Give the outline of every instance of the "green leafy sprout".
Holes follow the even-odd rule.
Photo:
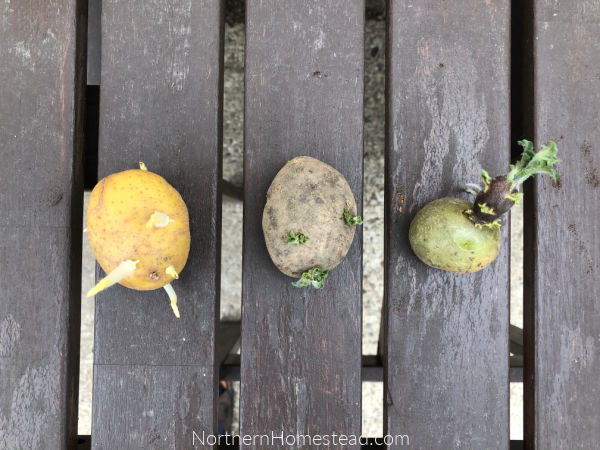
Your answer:
[[[555,183],[558,179],[558,174],[554,167],[555,163],[556,164],[562,161],[556,157],[557,153],[557,146],[555,141],[551,141],[546,145],[542,145],[540,151],[536,153],[532,142],[524,139],[517,142],[524,149],[520,160],[515,164],[510,166],[510,171],[507,175],[507,180],[513,183],[513,189],[518,188],[525,180],[534,175],[540,173],[545,173],[551,176]]]
[[[501,223],[499,219],[495,219],[494,221],[489,223],[481,224],[478,223],[474,224],[476,228],[481,229],[484,227],[492,229],[499,228],[501,227]]]
[[[479,206],[482,213],[490,215],[494,215],[495,214],[494,210],[485,203],[479,203],[478,206]]]
[[[489,187],[489,186],[491,182],[491,178],[488,172],[484,169],[482,169],[482,180],[486,188]]]
[[[524,149],[520,159],[516,164],[511,165],[508,173],[491,178],[487,171],[482,170],[482,181],[484,186],[483,190],[475,184],[466,184],[465,190],[475,196],[474,206],[464,212],[477,228],[485,227],[496,228],[502,226],[498,218],[509,211],[512,205],[522,203],[523,193],[519,192],[520,185],[529,178],[537,174],[548,174],[557,183],[559,176],[554,166],[561,161],[557,157],[557,143],[550,140],[547,145],[542,145],[539,151],[535,152],[534,145],[531,141],[524,139],[517,142]]]
[[[356,216],[352,217],[348,208],[344,208],[344,218],[349,226],[354,226],[358,224],[358,225],[362,225],[363,223],[361,216]]]
[[[523,196],[524,194],[520,192],[513,192],[506,194],[505,198],[512,200],[515,204],[519,204],[522,202]]]
[[[323,289],[323,282],[328,275],[329,270],[324,270],[318,267],[316,267],[303,273],[300,279],[296,281],[291,283],[295,288],[301,288],[311,286],[316,289]]]
[[[296,245],[305,244],[308,238],[307,236],[301,233],[296,233],[292,230],[291,229],[288,233],[288,248],[292,246],[292,245]]]

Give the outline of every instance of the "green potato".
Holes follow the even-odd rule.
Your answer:
[[[465,212],[470,209],[472,203],[456,198],[442,198],[429,203],[419,211],[411,223],[409,233],[409,239],[412,249],[419,259],[431,267],[456,273],[466,273],[478,271],[489,265],[498,256],[501,240],[500,228],[476,227]]]
[[[411,223],[409,231],[409,242],[417,257],[426,264],[434,268],[456,273],[467,273],[479,271],[491,264],[497,257],[501,242],[500,217],[521,200],[523,194],[519,192],[520,185],[527,179],[536,174],[548,174],[556,182],[559,176],[554,167],[560,160],[556,158],[557,150],[556,143],[551,141],[538,152],[534,151],[533,142],[522,140],[517,143],[523,147],[522,157],[516,164],[511,165],[508,173],[491,178],[486,171],[482,170],[483,189],[474,184],[468,184],[465,190],[475,196],[474,202],[469,202],[455,198],[443,198],[430,202],[419,211]]]

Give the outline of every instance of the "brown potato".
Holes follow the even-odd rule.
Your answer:
[[[343,175],[330,166],[314,158],[302,156],[291,160],[278,172],[267,193],[267,199],[263,214],[262,225],[268,252],[273,262],[281,272],[291,277],[300,277],[302,273],[316,267],[327,270],[331,269],[338,265],[348,252],[355,233],[355,227],[348,224],[344,218],[345,207],[349,210],[352,217],[357,215],[356,203],[351,190]],[[306,242],[290,243],[289,232],[306,236]]]

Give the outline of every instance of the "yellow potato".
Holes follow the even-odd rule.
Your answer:
[[[179,193],[162,177],[146,170],[144,165],[140,162],[141,170],[128,170],[110,175],[100,181],[94,188],[91,194],[87,212],[87,231],[92,249],[97,261],[106,273],[114,276],[102,285],[102,281],[89,293],[92,295],[116,282],[135,290],[151,290],[165,287],[171,296],[173,292],[168,285],[183,269],[187,260],[190,246],[189,218],[187,208]]]

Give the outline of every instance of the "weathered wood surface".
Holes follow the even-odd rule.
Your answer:
[[[222,3],[218,0],[136,1],[126,2],[108,0],[102,2],[102,79],[100,115],[99,179],[114,172],[137,167],[138,161],[144,161],[149,169],[160,174],[180,192],[189,209],[192,240],[189,259],[180,279],[173,283],[179,298],[180,320],[173,316],[165,290],[140,292],[116,286],[96,296],[95,355],[92,448],[186,448],[191,445],[193,431],[199,434],[216,432],[216,402],[215,331],[219,308],[220,212],[222,66]]]
[[[102,0],[88,0],[88,33],[87,56],[87,85],[100,85],[100,72],[101,50],[101,18]]]
[[[0,8],[0,229],[0,388],[0,449],[76,448],[80,309],[82,180],[81,163],[82,112],[85,77],[85,46],[86,12],[85,2],[59,0],[54,2],[42,2],[34,6],[20,2],[4,2]]]
[[[585,449],[598,448],[600,437],[600,233],[598,222],[600,215],[600,14],[600,2],[578,0],[535,1],[535,56],[534,60],[535,88],[535,140],[538,145],[554,138],[559,148],[561,182],[555,185],[547,178],[537,178],[527,210],[536,212],[527,217],[529,228],[537,231],[527,245],[527,269],[533,275],[526,287],[526,317],[530,328],[525,336],[526,358],[526,448],[551,449]]]
[[[363,50],[364,2],[360,0],[313,2],[251,0],[247,3],[246,66],[244,229],[241,388],[240,400],[241,432],[247,434],[276,432],[310,434],[361,434],[361,228],[357,229],[354,242],[344,261],[331,272],[322,291],[295,288],[289,283],[293,280],[278,271],[269,258],[262,233],[261,220],[268,187],[279,169],[291,158],[302,155],[313,156],[335,167],[347,178],[359,206],[362,202],[363,104]]]
[[[476,274],[456,275],[427,267],[414,256],[408,242],[409,225],[416,212],[429,201],[446,196],[468,198],[461,190],[466,182],[479,182],[482,167],[492,174],[503,173],[508,167],[510,150],[509,137],[509,1],[485,2],[470,0],[457,5],[435,1],[410,2],[390,0],[388,6],[386,218],[386,275],[385,412],[384,425],[388,434],[409,434],[411,448],[425,449],[472,448],[507,448],[509,444],[508,409],[508,292],[508,224],[502,227],[503,244],[498,258],[491,266]]]

